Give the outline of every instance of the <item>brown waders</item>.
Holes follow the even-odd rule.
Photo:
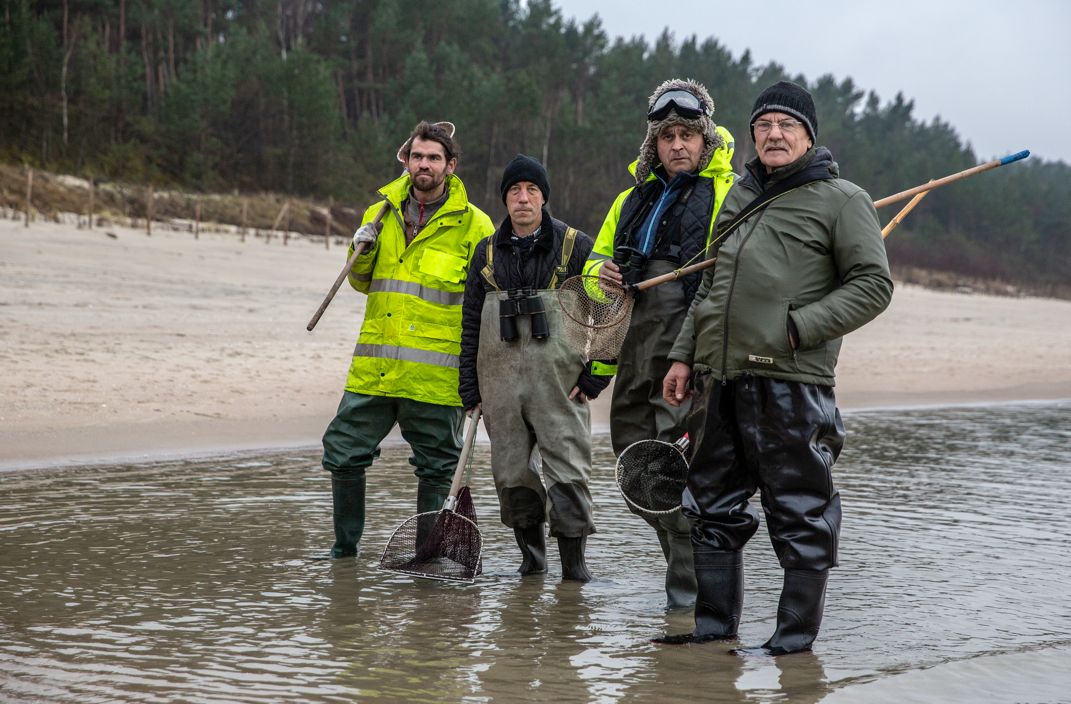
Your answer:
[[[517,339],[509,343],[500,339],[499,301],[505,292],[488,292],[483,306],[477,368],[485,425],[491,442],[492,472],[500,502],[501,522],[513,528],[524,559],[519,571],[524,575],[545,571],[544,523],[549,520],[551,536],[557,537],[564,579],[587,581],[591,578],[583,559],[586,536],[595,532],[588,481],[592,466],[589,405],[567,398],[584,368],[584,361],[568,344],[562,327],[560,310],[554,290],[537,291],[543,305],[550,335],[545,339],[532,339],[529,315],[516,315]]]
[[[667,358],[689,308],[680,282],[671,282],[642,291],[636,299],[629,329],[620,354],[611,404],[611,440],[615,454],[619,454],[629,445],[640,440],[655,439],[674,443],[685,431],[685,421],[691,405],[687,401],[679,407],[670,406],[662,397],[662,381],[672,363]],[[654,528],[667,563],[665,586],[668,609],[685,608],[695,604],[696,584],[689,522],[680,511],[653,517],[630,508]],[[675,264],[657,259],[649,263],[644,278],[652,277],[674,270]]]

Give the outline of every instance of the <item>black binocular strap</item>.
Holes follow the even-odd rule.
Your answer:
[[[707,257],[712,258],[718,249],[713,245],[717,244],[751,216],[763,209],[775,200],[809,183],[822,180],[831,180],[834,176],[827,174],[818,176],[806,169],[792,175],[760,194],[737,213],[716,235],[707,246]]]

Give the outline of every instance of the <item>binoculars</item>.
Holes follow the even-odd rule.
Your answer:
[[[633,286],[642,280],[648,259],[647,255],[637,248],[623,245],[614,250],[613,261],[619,268],[626,286]]]
[[[549,337],[549,330],[543,301],[536,290],[532,288],[509,289],[506,299],[501,299],[499,304],[500,312],[500,336],[503,341],[512,342],[519,338],[516,319],[520,315],[528,315],[531,323],[531,338],[540,340]]]

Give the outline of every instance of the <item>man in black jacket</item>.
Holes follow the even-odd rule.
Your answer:
[[[588,236],[551,217],[545,207],[551,190],[544,166],[531,157],[518,155],[505,167],[500,192],[509,214],[495,234],[477,244],[470,266],[463,307],[459,392],[464,407],[470,412],[481,406],[491,443],[492,471],[499,498],[501,521],[513,529],[522,554],[521,575],[545,573],[545,525],[549,516],[550,534],[557,538],[564,580],[591,580],[584,558],[586,536],[595,532],[588,481],[591,468],[590,416],[587,402],[607,386],[609,377],[593,375],[592,367],[567,342],[554,292],[568,277],[579,274],[594,245]]]

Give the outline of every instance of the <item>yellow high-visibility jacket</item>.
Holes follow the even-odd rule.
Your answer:
[[[463,183],[454,175],[447,176],[448,198],[410,245],[406,247],[401,205],[408,193],[411,178],[405,174],[378,191],[391,208],[382,221],[384,226],[374,246],[357,259],[348,277],[352,287],[368,296],[364,318],[349,371],[345,390],[359,394],[405,398],[442,405],[459,406],[458,383],[462,305],[469,262],[477,242],[495,231],[487,215],[469,203]],[[370,222],[383,206],[383,200],[366,209],[361,223]]]

